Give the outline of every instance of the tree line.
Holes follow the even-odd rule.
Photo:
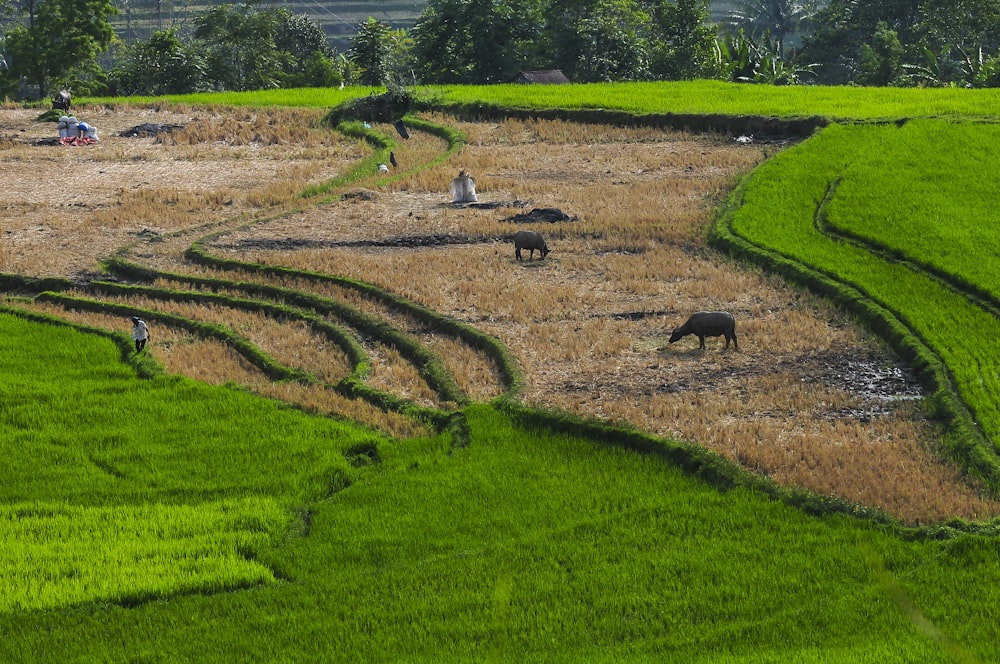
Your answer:
[[[190,24],[156,31],[146,40],[124,45],[110,23],[117,10],[111,0],[0,0],[0,96],[16,99],[45,98],[53,89],[67,88],[84,95],[150,95],[292,87],[324,87],[355,84],[399,86],[436,83],[478,84],[508,82],[522,70],[559,69],[574,82],[711,79],[753,83],[992,87],[1000,86],[1000,0],[741,0],[722,22],[711,23],[708,0],[429,0],[412,30],[397,29],[371,18],[359,25],[346,52],[333,50],[320,23],[282,7],[259,6],[254,3],[217,5],[199,14]]]

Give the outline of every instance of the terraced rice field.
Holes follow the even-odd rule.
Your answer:
[[[373,148],[321,125],[322,110],[268,111],[214,109],[101,107],[78,112],[103,135],[99,146],[72,148],[37,145],[54,127],[34,123],[31,110],[0,110],[1,161],[23,175],[5,191],[0,272],[70,279],[52,295],[8,298],[8,304],[127,334],[130,313],[141,312],[154,330],[149,353],[169,371],[213,383],[231,382],[310,410],[359,421],[403,438],[443,426],[457,405],[509,395],[533,405],[632,425],[653,433],[697,442],[783,484],[803,487],[884,510],[910,523],[996,515],[997,507],[934,450],[939,432],[919,409],[920,388],[893,354],[841,311],[754,269],[736,264],[706,247],[706,227],[735,180],[787,144],[736,143],[731,137],[549,121],[462,121],[432,114],[424,119],[461,130],[469,142],[446,162],[422,169],[450,149],[444,139],[420,130],[404,141],[388,125],[374,128],[391,139],[400,167],[384,177],[373,173],[327,195],[301,199],[303,187],[323,183],[371,156]],[[697,309],[727,309],[736,314],[741,350],[726,352],[717,339],[703,353],[692,338],[668,345],[669,330]],[[552,252],[544,261],[515,261],[509,235],[527,224],[514,218],[535,208],[559,208],[572,220],[529,225],[545,234]],[[452,205],[447,186],[460,168],[476,176],[480,206]],[[184,125],[176,134],[127,139],[117,133],[144,122]]]

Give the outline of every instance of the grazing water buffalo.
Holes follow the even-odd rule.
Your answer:
[[[550,251],[541,234],[535,231],[522,230],[516,232],[513,237],[515,248],[515,255],[517,260],[522,260],[521,250],[525,249],[529,250],[529,260],[533,259],[533,252],[538,249],[543,260]]]
[[[717,337],[725,335],[727,349],[732,340],[734,347],[738,350],[737,336],[735,330],[735,320],[732,314],[722,311],[706,312],[702,311],[692,314],[686,322],[672,331],[669,342],[673,343],[690,334],[698,336],[700,343],[699,349],[705,349],[705,336]]]

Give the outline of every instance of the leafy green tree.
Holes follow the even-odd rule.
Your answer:
[[[814,9],[814,2],[798,2],[794,0],[742,0],[729,15],[730,24],[737,30],[741,29],[752,38],[759,39],[765,35],[776,44],[777,55],[784,59],[786,38],[798,31],[803,24],[812,16]]]
[[[641,80],[651,78],[681,79],[718,75],[714,28],[706,23],[708,0],[430,0],[413,31],[415,56],[423,82],[475,83],[510,81],[519,70],[558,68],[574,81]]]
[[[916,28],[921,37],[921,44],[937,52],[949,47],[957,52],[972,53],[981,50],[987,53],[996,53],[1000,47],[1000,0],[924,0],[920,3],[919,20]]]
[[[59,88],[70,90],[77,96],[99,96],[108,94],[108,73],[96,60],[80,61],[59,79]]]
[[[634,0],[555,0],[544,10],[545,24],[540,40],[546,51],[552,55],[554,65],[562,70],[572,80],[580,82],[623,80],[641,80],[649,77],[649,41],[650,17]]]
[[[651,74],[655,78],[663,80],[685,80],[699,78],[717,78],[720,74],[716,49],[716,31],[708,22],[709,13],[707,0],[677,0],[675,4],[669,0],[662,0],[651,8],[652,22]]]
[[[329,57],[321,51],[317,50],[300,62],[297,72],[285,75],[283,85],[285,87],[338,87],[344,82],[344,71],[336,57]]]
[[[216,5],[196,16],[194,36],[203,43],[208,76],[218,89],[229,90],[254,90],[278,87],[283,62],[277,47],[275,39],[278,29],[277,15],[272,11],[258,11],[250,3],[240,5]]]
[[[843,84],[855,81],[861,70],[866,45],[872,47],[881,24],[895,32],[904,51],[903,61],[915,61],[922,50],[918,45],[920,40],[916,27],[920,17],[920,4],[911,0],[870,0],[863,2],[852,0],[831,0],[828,6],[816,12],[812,19],[813,32],[805,37],[803,45],[798,54],[798,59],[803,62],[816,63],[818,82],[828,84]]]
[[[214,88],[229,90],[254,90],[296,85],[333,85],[342,80],[332,51],[320,26],[304,16],[292,14],[286,7],[259,10],[249,3],[239,5],[217,5],[199,14],[195,21],[194,37],[199,43],[206,65],[207,76]]]
[[[62,84],[62,79],[75,67],[85,67],[95,61],[97,56],[108,48],[115,36],[109,20],[117,11],[110,0],[20,0],[11,5],[17,23],[5,33],[3,41],[7,66],[6,75],[15,79],[23,79],[36,88],[41,99],[47,97],[51,83]]]
[[[359,26],[358,30],[351,42],[349,57],[360,70],[360,82],[365,85],[379,86],[393,82],[394,75],[398,68],[396,62],[402,57],[407,39],[405,31],[394,30],[388,25],[369,17],[367,21]]]
[[[862,82],[866,84],[925,85],[983,85],[994,79],[991,64],[1000,54],[1000,0],[837,0],[831,0],[829,5],[816,13],[814,20],[815,31],[805,41],[799,57],[820,64],[820,83]],[[891,72],[898,62],[899,71]],[[887,42],[890,33],[896,36]]]
[[[178,38],[176,27],[167,30],[153,32],[148,41],[136,43],[126,51],[123,63],[111,71],[109,78],[109,87],[112,94],[125,96],[139,95],[181,94],[205,90],[207,86],[204,60],[192,46],[183,44]]]
[[[492,83],[509,81],[520,69],[534,68],[534,54],[535,40],[541,23],[538,0],[430,0],[411,32],[413,39],[413,53],[419,76],[424,82],[455,83]]]
[[[908,72],[907,79],[919,85],[948,85],[979,86],[990,80],[990,75],[982,70],[985,65],[1000,52],[1000,0],[924,0],[920,7],[921,19],[918,24],[922,58],[904,65]]]
[[[276,50],[285,56],[278,59],[282,62],[280,79],[282,87],[330,87],[340,85],[343,81],[343,73],[338,65],[335,52],[329,45],[326,34],[321,25],[304,14],[294,14],[284,7],[275,10],[277,21],[274,41]]]
[[[325,32],[320,24],[303,14],[294,14],[284,6],[272,11],[276,18],[274,40],[276,48],[280,51],[290,54],[295,60],[300,62],[308,60],[318,51],[324,56],[333,59],[335,54],[329,43]]]
[[[902,74],[902,60],[904,51],[897,34],[894,30],[890,30],[885,22],[880,22],[872,39],[872,44],[863,44],[858,74],[855,82],[864,85],[885,86],[897,82]]]

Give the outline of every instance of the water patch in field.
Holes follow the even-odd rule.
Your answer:
[[[924,396],[924,390],[910,368],[899,365],[889,365],[869,357],[857,357],[842,353],[832,352],[813,356],[808,363],[812,369],[801,377],[802,382],[818,381],[830,387],[842,390],[866,400],[887,402],[903,400],[919,399]]]

